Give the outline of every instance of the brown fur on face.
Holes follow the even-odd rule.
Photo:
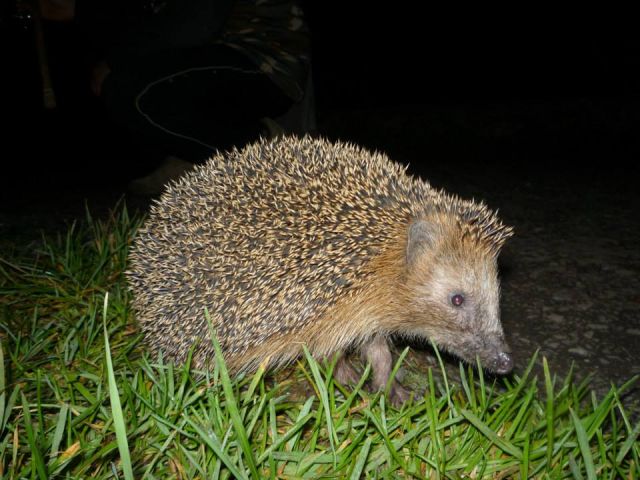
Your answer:
[[[440,214],[417,220],[410,229],[408,245],[415,250],[408,253],[406,288],[411,299],[409,306],[414,335],[429,338],[442,348],[471,363],[478,358],[485,367],[497,373],[507,373],[512,367],[508,346],[505,342],[500,320],[499,302],[500,290],[497,271],[496,254],[488,254],[480,239],[464,235],[464,227],[445,215]],[[418,243],[412,247],[411,230],[420,230]],[[460,305],[453,304],[455,295],[463,299]]]

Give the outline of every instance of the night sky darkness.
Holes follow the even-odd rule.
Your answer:
[[[503,11],[497,12],[431,9],[422,10],[412,2],[393,3],[393,8],[371,7],[343,12],[337,6],[310,5],[310,18],[315,34],[316,63],[319,77],[329,86],[332,93],[341,90],[345,97],[336,99],[340,104],[350,97],[355,103],[372,104],[384,86],[400,87],[402,91],[383,94],[381,100],[387,102],[420,103],[474,101],[491,101],[519,98],[614,95],[638,91],[639,33],[621,11],[609,19],[604,11],[599,18],[579,11],[561,14],[555,11]],[[339,75],[340,70],[349,72],[346,78]]]
[[[492,169],[520,169],[542,182],[563,180],[568,190],[584,192],[584,178],[605,179],[613,189],[617,183],[631,195],[637,195],[638,160],[640,156],[640,32],[633,22],[630,12],[601,9],[593,11],[575,9],[570,11],[536,5],[526,9],[469,10],[460,6],[425,8],[421,2],[391,2],[384,5],[344,9],[345,2],[307,2],[314,39],[314,64],[319,113],[356,109],[373,112],[392,111],[397,121],[401,122],[402,110],[416,112],[452,112],[471,116],[481,124],[482,119],[498,112],[505,129],[515,127],[522,112],[527,112],[526,128],[516,134],[478,145],[478,155],[472,140],[477,123],[465,125],[464,132],[454,133],[456,126],[446,122],[440,125],[422,125],[407,129],[405,139],[395,139],[396,143],[419,143],[407,151],[407,160],[429,179],[430,165],[459,157],[461,162],[484,162]],[[395,143],[382,128],[374,134],[355,134],[356,139],[383,149]],[[433,129],[444,130],[443,137],[460,135],[445,142],[433,141]],[[428,160],[421,157],[425,145],[430,154]],[[468,155],[459,143],[466,144],[472,155]],[[349,126],[348,136],[357,130],[357,126]],[[461,152],[451,153],[451,143]]]

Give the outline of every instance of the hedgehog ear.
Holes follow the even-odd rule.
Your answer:
[[[425,220],[416,220],[409,227],[406,250],[406,255],[407,265],[410,266],[414,265],[420,254],[436,244],[437,233],[433,225],[429,222]]]

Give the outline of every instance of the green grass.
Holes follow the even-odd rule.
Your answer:
[[[110,220],[101,223],[90,218],[57,238],[44,238],[40,249],[20,258],[1,258],[0,270],[0,477],[8,479],[101,478],[151,479],[268,478],[551,478],[638,478],[640,424],[632,424],[619,399],[629,384],[614,388],[598,401],[585,383],[576,384],[570,375],[562,381],[553,376],[543,358],[543,381],[539,382],[532,375],[535,357],[522,375],[495,382],[484,378],[476,370],[460,365],[461,381],[446,378],[444,367],[425,374],[426,395],[397,410],[380,394],[370,395],[360,386],[352,390],[336,384],[331,375],[334,364],[318,364],[308,354],[285,374],[270,376],[261,371],[239,379],[230,378],[221,358],[211,372],[193,372],[189,365],[180,368],[145,355],[129,306],[123,274],[129,242],[139,223],[120,207]]]

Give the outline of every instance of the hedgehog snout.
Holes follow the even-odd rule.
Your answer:
[[[504,351],[500,351],[496,356],[493,362],[492,370],[496,373],[500,375],[508,374],[513,368],[514,363],[511,353]]]
[[[504,375],[510,373],[513,368],[514,364],[513,358],[511,354],[511,349],[501,336],[498,338],[489,339],[480,337],[481,345],[478,355],[484,368],[498,375]]]

